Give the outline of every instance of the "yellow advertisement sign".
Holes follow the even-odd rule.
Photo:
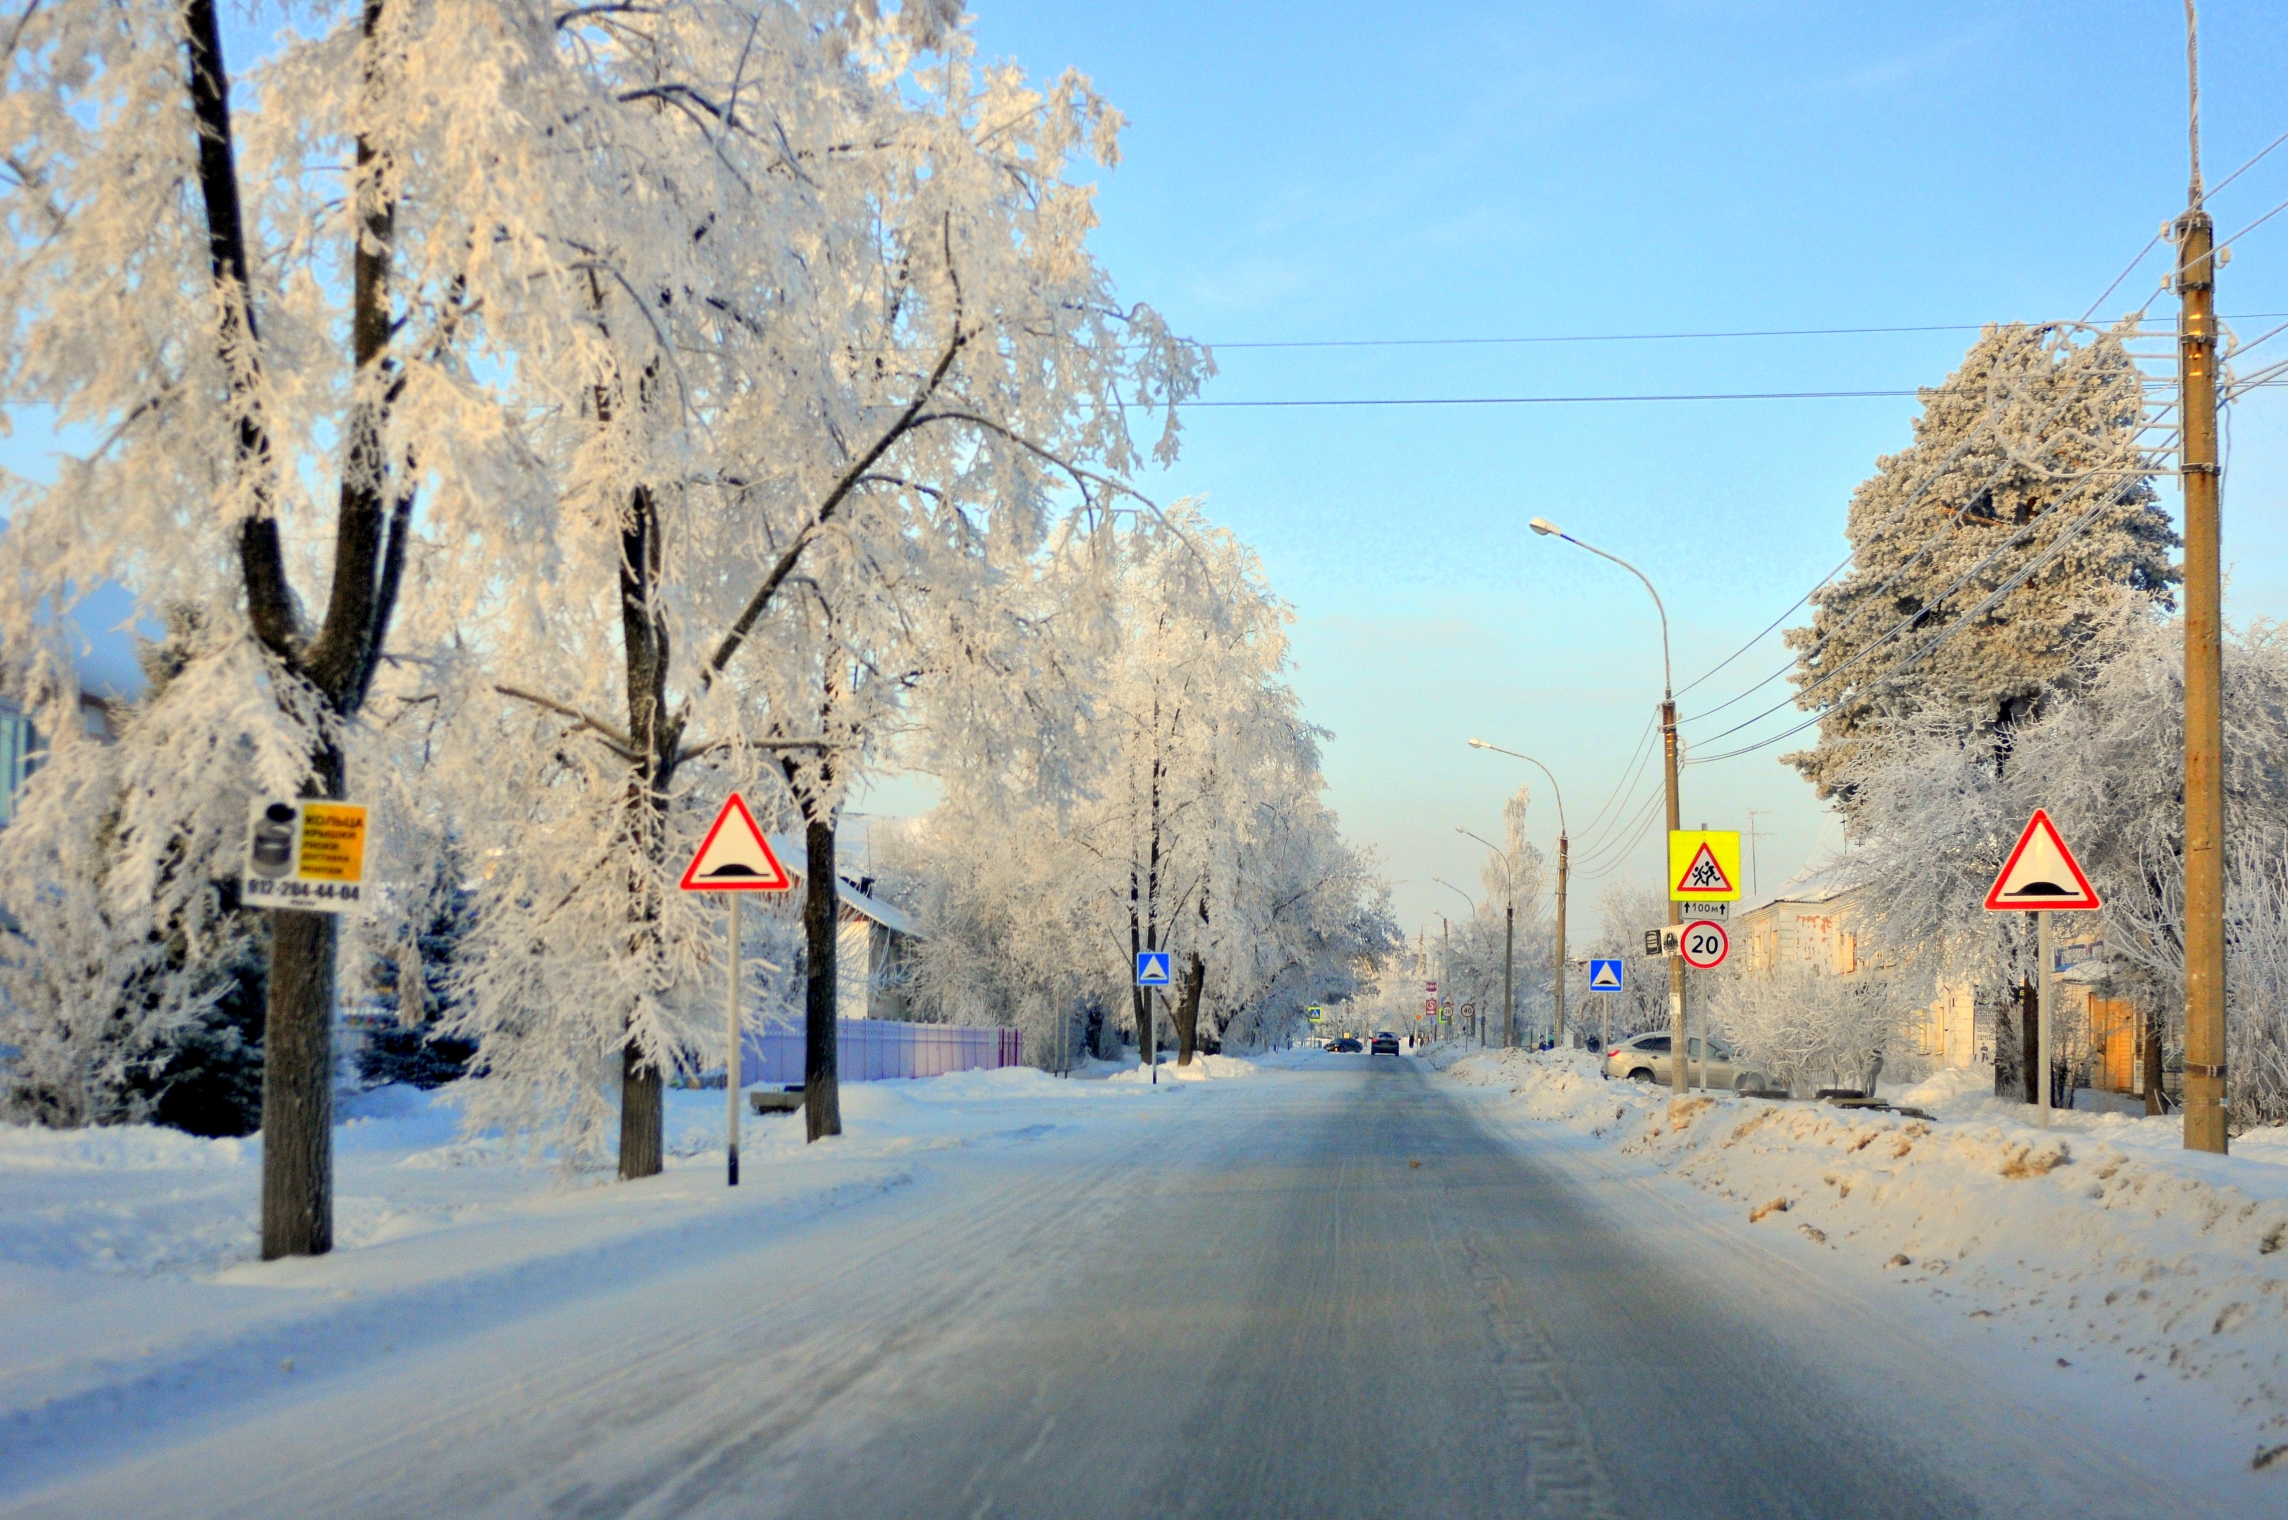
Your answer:
[[[367,848],[368,810],[364,805],[293,798],[257,799],[250,816],[247,851],[241,882],[241,899],[246,907],[340,914],[361,911],[364,901],[364,862]]]
[[[1671,901],[1690,902],[1736,901],[1741,897],[1740,834],[1736,831],[1706,830],[1678,830],[1669,833],[1668,895]]]
[[[301,838],[297,872],[303,880],[342,883],[361,883],[368,810],[362,805],[309,801],[301,805]]]

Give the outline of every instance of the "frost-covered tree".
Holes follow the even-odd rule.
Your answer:
[[[2168,555],[2178,541],[2150,486],[2152,449],[2141,378],[2118,332],[2097,334],[2069,326],[1990,325],[1944,384],[1924,391],[1911,446],[1885,458],[1853,495],[1846,521],[1852,568],[1814,594],[1811,626],[1789,630],[1798,706],[1821,714],[1817,744],[1784,757],[1826,796],[1858,806],[1849,778],[1864,770],[1902,718],[1998,734],[2038,712],[2044,699],[2082,663],[2122,597],[2164,597],[2177,576]]]
[[[1384,890],[1319,800],[1318,735],[1300,720],[1283,680],[1285,608],[1263,586],[1252,555],[1186,505],[1138,522],[1107,547],[1112,629],[1089,663],[1066,668],[1086,708],[1068,749],[947,775],[945,799],[926,821],[906,862],[927,934],[916,961],[919,1002],[954,1018],[1025,1022],[1036,1050],[1101,1043],[1125,1022],[1149,1054],[1165,1019],[1184,1063],[1204,1044],[1282,1036],[1309,1003],[1348,997],[1363,959],[1386,952],[1395,940]],[[1133,986],[1133,955],[1142,948],[1170,951],[1178,979],[1171,993],[1150,999]],[[994,840],[998,857],[977,861],[978,840]]]
[[[1623,992],[1586,995],[1579,1014],[1585,1025],[1594,1020],[1602,1034],[1607,1025],[1615,1038],[1671,1027],[1665,962],[1643,956],[1644,931],[1667,922],[1668,900],[1652,889],[1615,880],[1597,898],[1598,928],[1583,954],[1597,958],[1621,958],[1625,964]]]
[[[630,1174],[657,1168],[658,1084],[690,1032],[680,994],[700,968],[693,918],[661,886],[700,756],[714,786],[775,776],[784,727],[810,707],[772,704],[777,607],[845,566],[927,561],[929,595],[955,602],[1018,571],[1067,487],[1087,498],[1134,462],[1126,406],[1183,394],[1199,364],[1147,311],[1118,309],[1085,248],[1091,196],[1067,175],[1076,154],[1111,161],[1119,118],[1074,76],[1040,90],[1014,69],[978,67],[948,5],[838,7],[795,0],[554,9],[519,1],[380,0],[296,10],[305,32],[233,79],[209,0],[61,1],[17,18],[0,126],[8,218],[6,404],[44,403],[100,441],[47,491],[13,481],[1,629],[15,687],[36,702],[65,702],[52,602],[115,581],[145,603],[209,608],[209,634],[180,685],[225,761],[128,798],[146,874],[187,820],[262,792],[385,795],[403,748],[380,730],[422,704],[443,720],[427,772],[484,848],[517,843],[519,869],[496,872],[493,981],[472,981],[471,1016],[499,1040],[498,1087],[565,1098],[617,1064]],[[279,915],[268,984],[265,1251],[324,1250],[330,1233],[327,1040],[337,925]],[[441,838],[418,800],[404,837]]]
[[[811,859],[831,863],[841,801],[909,722],[974,729],[979,690],[1021,680],[1024,590],[1057,532],[1086,532],[1140,461],[1128,410],[1189,395],[1205,360],[1143,308],[1120,308],[1085,244],[1094,220],[1076,161],[1113,162],[1119,118],[1075,75],[1039,89],[1013,69],[980,67],[947,6],[892,12],[772,5],[674,8],[611,20],[582,56],[643,114],[614,128],[636,145],[629,192],[656,221],[592,250],[578,340],[519,364],[542,498],[519,537],[468,547],[501,557],[503,596],[464,611],[462,629],[491,684],[464,686],[459,777],[474,797],[513,775],[518,794],[463,811],[528,843],[515,867],[487,880],[467,1030],[484,1040],[496,1118],[523,1124],[572,1104],[584,1148],[600,1133],[603,1068],[617,1066],[620,1171],[631,1178],[658,1170],[663,1077],[713,1026],[689,996],[718,952],[713,912],[677,900],[672,881],[720,795],[734,786],[804,836]],[[835,1133],[833,870],[809,875],[810,1131]],[[1173,411],[1162,414],[1160,457],[1173,457]],[[536,578],[511,562],[538,554],[550,572]]]
[[[1886,886],[1864,909],[1868,942],[1926,987],[1940,977],[1994,989],[2013,986],[2037,970],[2026,915],[1983,912],[1983,897],[2034,808],[2046,807],[2100,893],[2106,954],[2142,1004],[2177,1038],[2182,976],[2182,623],[2136,615],[2107,641],[2113,657],[2077,678],[2074,695],[2010,736],[2008,765],[1998,764],[2001,735],[1962,735],[1943,723],[1920,729],[1902,724],[1881,763],[1851,777],[1862,793],[1860,854],[1870,876]],[[2227,1040],[2280,1040],[2281,1006],[2268,992],[2268,871],[2288,856],[2288,641],[2270,624],[2228,635],[2224,652],[2226,839],[2235,900],[2228,925],[2228,992]],[[2277,1112],[2278,1099],[2244,1085],[2261,1066],[2235,1067],[2233,1101]],[[2064,914],[2060,932],[2073,933],[2087,918]]]
[[[1887,1060],[1897,1048],[1908,1017],[1917,1004],[1905,983],[1878,976],[1839,977],[1799,963],[1757,971],[1738,968],[1716,975],[1708,1012],[1710,1026],[1723,1031],[1746,1061],[1780,1086],[1800,1093],[1824,1084],[1872,1093]]]

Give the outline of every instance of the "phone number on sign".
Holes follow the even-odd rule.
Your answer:
[[[361,901],[361,887],[356,884],[328,883],[313,883],[289,880],[275,881],[249,876],[243,883],[243,897],[251,903],[259,899],[298,903],[308,901],[351,903]]]

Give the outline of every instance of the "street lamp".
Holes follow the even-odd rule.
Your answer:
[[[1491,849],[1503,865],[1505,878],[1505,935],[1503,1048],[1513,1048],[1515,1044],[1513,1003],[1514,975],[1514,878],[1506,853],[1458,824],[1455,831]]]
[[[1450,955],[1450,922],[1441,914],[1442,929],[1440,1014],[1443,1019],[1445,1005],[1451,1000],[1453,992],[1453,973]],[[1432,881],[1464,897],[1470,908],[1472,922],[1476,916],[1476,902],[1466,891],[1443,879],[1433,876]],[[1432,1033],[1438,1032],[1435,1025]]]
[[[1626,569],[1638,578],[1652,597],[1660,620],[1664,678],[1660,717],[1663,739],[1667,826],[1671,835],[1680,828],[1680,803],[1678,783],[1678,747],[1669,634],[1664,605],[1649,579],[1631,563],[1561,531],[1546,519],[1534,518],[1528,524],[1536,534],[1557,537]],[[1685,969],[1681,956],[1669,957],[1672,1025],[1672,1090],[1679,1098],[1686,1092],[1688,1039],[1686,1022]],[[1671,897],[1667,921],[1673,926],[1681,923],[1680,904]]]
[[[1567,898],[1569,867],[1569,833],[1565,820],[1561,790],[1553,774],[1544,764],[1533,757],[1473,738],[1467,742],[1473,747],[1523,760],[1538,767],[1549,780],[1559,813],[1560,825],[1558,868],[1555,975],[1555,1014],[1553,1035],[1555,1043],[1562,1045],[1565,1038],[1565,952],[1567,933]],[[1482,844],[1488,842],[1472,834]]]

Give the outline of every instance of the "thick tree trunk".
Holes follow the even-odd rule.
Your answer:
[[[803,916],[808,958],[806,987],[805,1092],[806,1135],[809,1142],[840,1134],[837,1064],[837,958],[839,907],[836,879],[836,831],[832,815],[808,820],[805,841],[807,862]]]
[[[660,1067],[645,1056],[632,1042],[623,1048],[623,1058],[618,1176],[623,1180],[635,1180],[660,1174],[664,1164],[664,1084]]]
[[[679,737],[668,708],[666,689],[671,647],[657,592],[663,568],[663,545],[655,499],[647,486],[631,489],[623,521],[619,591],[631,739],[642,758],[631,778],[628,805],[640,814],[636,836],[651,859],[631,873],[631,930],[637,954],[650,953],[657,930],[658,855],[665,847],[664,810]],[[632,1035],[623,1052],[619,1177],[631,1180],[657,1175],[663,1168],[664,1134],[663,1074],[666,1052],[645,1049]],[[598,394],[599,421],[610,420],[610,397]]]
[[[388,369],[394,204],[371,173],[377,157],[362,132],[356,145],[360,174],[353,189],[360,239],[354,258],[350,328],[357,383],[343,433],[348,443],[339,494],[333,577],[324,623],[306,646],[301,642],[275,514],[277,467],[260,407],[261,350],[236,170],[228,80],[213,0],[183,0],[188,94],[198,142],[198,176],[218,304],[216,340],[237,414],[233,465],[246,502],[239,533],[240,569],[252,630],[286,678],[306,681],[336,718],[352,718],[361,707],[393,613],[411,510],[410,496],[392,500],[385,450],[392,385]],[[264,1059],[263,1256],[322,1254],[332,1245],[330,1123],[336,926],[330,916],[279,911],[275,916],[267,981]],[[320,750],[307,794],[336,799],[346,796],[344,757],[330,744]],[[381,0],[368,0],[363,26],[369,43],[379,25]],[[375,89],[375,57],[364,54],[368,89]]]
[[[1204,961],[1195,953],[1190,957],[1175,1016],[1177,1040],[1179,1048],[1178,1067],[1188,1066],[1193,1060],[1197,1047],[1198,1018],[1205,973]]]
[[[272,956],[267,988],[262,1103],[262,1258],[324,1254],[332,1247],[331,1178],[332,1009],[335,962],[335,923],[331,915],[278,910],[272,914]]]

